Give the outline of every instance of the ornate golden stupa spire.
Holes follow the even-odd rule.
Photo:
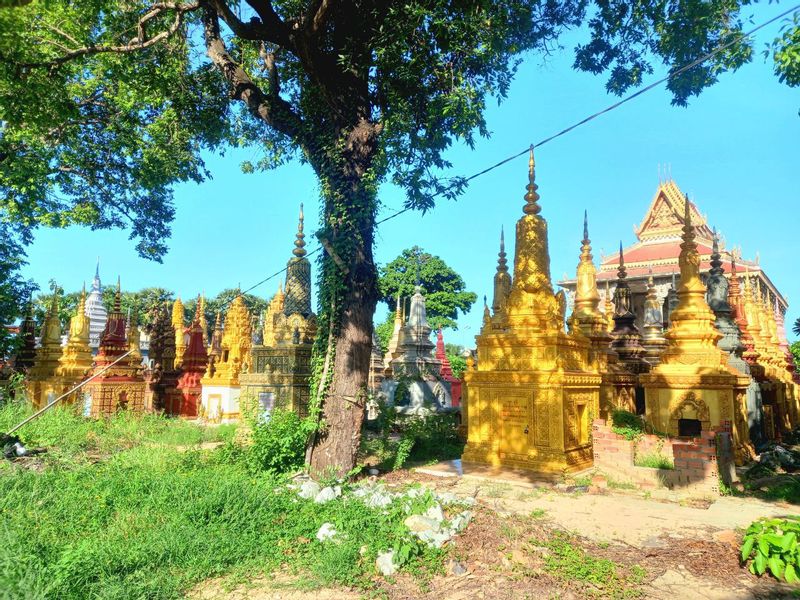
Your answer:
[[[765,347],[763,335],[760,323],[758,307],[755,298],[749,270],[746,267],[746,272],[744,290],[744,312],[747,323],[747,328],[753,340],[755,349],[759,356],[759,363],[767,362],[767,350]]]
[[[535,328],[541,331],[558,329],[563,331],[563,319],[558,301],[554,295],[550,275],[550,262],[548,248],[547,222],[540,214],[538,187],[535,182],[535,164],[533,146],[530,150],[527,192],[524,197],[527,203],[523,206],[524,216],[517,221],[516,234],[514,273],[508,304],[509,325]]]
[[[740,283],[740,279],[737,274],[736,259],[732,255],[731,262],[731,273],[729,291],[729,303],[732,309],[732,315],[741,333],[741,340],[744,347],[742,357],[751,367],[757,363],[759,355],[755,348],[755,343],[750,331],[747,319],[745,313],[745,300],[742,294]]]
[[[174,364],[179,365],[182,363],[183,357],[186,347],[186,343],[184,338],[185,328],[184,320],[185,318],[185,308],[179,295],[173,303],[172,312],[172,326],[174,329],[176,355]]]
[[[583,236],[579,261],[576,271],[576,289],[572,319],[576,322],[581,332],[588,337],[593,338],[602,333],[603,340],[609,341],[606,318],[599,309],[600,301],[600,295],[597,287],[596,276],[597,272],[593,262],[592,248],[588,232],[588,214],[585,210],[583,228]]]
[[[403,327],[403,317],[401,299],[399,292],[396,299],[396,306],[392,334],[389,341],[384,359],[385,372],[387,376],[391,376],[392,369],[391,365],[391,361],[399,356],[399,350],[401,343],[401,335]]]
[[[299,314],[304,317],[308,317],[312,314],[311,305],[311,266],[306,254],[303,229],[304,223],[303,205],[301,203],[298,224],[298,229],[294,243],[295,247],[292,252],[293,257],[288,260],[286,273],[285,286],[284,313],[287,317],[293,314]]]
[[[89,341],[89,329],[90,319],[86,315],[86,289],[84,285],[75,314],[71,318],[67,343],[59,360],[58,375],[64,379],[67,385],[72,385],[82,380],[92,369],[93,359]]]
[[[500,243],[500,250],[498,254],[498,260],[497,271],[494,278],[494,293],[492,309],[496,315],[505,311],[509,294],[511,289],[512,283],[511,277],[508,270],[504,239],[504,233],[501,226]]]
[[[202,330],[202,337],[204,346],[207,346],[208,342],[208,323],[205,315],[206,307],[206,303],[204,291],[200,296],[198,300],[199,318],[199,325]]]
[[[221,354],[215,362],[214,367],[213,381],[207,382],[216,385],[230,386],[239,384],[239,375],[249,364],[249,355],[252,343],[251,332],[251,319],[241,293],[237,293],[227,312],[221,343]]]
[[[668,346],[662,357],[662,364],[694,371],[699,368],[722,369],[726,361],[721,350],[716,345],[722,334],[715,327],[716,318],[705,300],[706,289],[700,277],[700,258],[695,240],[695,232],[691,222],[690,200],[686,196],[683,231],[683,240],[679,257],[680,277],[677,293],[679,302],[670,315],[671,326],[666,335]]]
[[[61,325],[59,317],[59,286],[54,286],[51,303],[42,324],[40,345],[36,352],[36,359],[34,365],[29,372],[30,378],[35,380],[42,381],[53,378],[57,370],[62,352],[61,343]]]
[[[780,342],[777,335],[777,325],[774,320],[774,314],[768,305],[769,290],[765,292],[761,289],[760,280],[757,280],[758,286],[759,312],[760,322],[767,347],[769,350],[769,361],[771,365],[779,369],[782,367],[782,357],[779,353],[779,348]]]

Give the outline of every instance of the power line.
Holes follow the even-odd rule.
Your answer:
[[[524,155],[534,148],[542,146],[584,125],[601,116],[614,110],[677,76],[690,70],[730,47],[735,43],[751,36],[763,28],[800,9],[800,3],[747,31],[734,36],[728,42],[719,45],[704,55],[639,90],[569,126],[552,135],[481,170],[466,177],[458,178],[453,183],[429,196],[435,198],[459,186],[463,186],[471,181],[492,171]],[[80,383],[11,429],[8,434],[12,433],[56,405],[59,401],[75,392],[131,354],[133,350],[129,350],[98,372]],[[287,271],[288,265],[243,291],[239,290],[237,294],[221,305],[220,310],[239,297],[248,293]],[[374,222],[376,227],[413,209],[408,206]],[[323,250],[321,245],[308,252],[306,256],[312,256]]]

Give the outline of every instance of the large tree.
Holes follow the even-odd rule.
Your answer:
[[[421,285],[426,298],[426,309],[428,320],[433,328],[457,328],[458,313],[467,313],[477,298],[475,293],[466,290],[463,278],[439,257],[426,252],[417,246],[405,250],[396,258],[380,269],[379,280],[379,288],[381,299],[393,314],[398,296],[407,304],[410,297],[414,292],[417,282]]]
[[[163,254],[173,212],[170,189],[175,182],[207,177],[201,153],[231,144],[261,149],[260,158],[245,169],[268,169],[296,157],[308,162],[317,174],[324,199],[318,235],[327,250],[320,262],[320,323],[313,390],[321,408],[322,426],[309,455],[312,469],[346,471],[355,464],[369,364],[373,312],[379,296],[373,250],[378,185],[388,179],[405,188],[409,207],[429,209],[435,193],[455,194],[463,189],[463,179],[445,189],[437,174],[449,166],[442,153],[456,140],[472,144],[475,133],[488,134],[483,112],[489,96],[504,97],[523,53],[547,54],[556,50],[560,33],[588,22],[587,41],[576,48],[576,68],[609,74],[608,89],[618,94],[640,83],[657,60],[671,67],[685,64],[725,41],[734,42],[710,61],[672,79],[668,86],[679,104],[715,81],[720,72],[741,65],[752,56],[748,41],[741,38],[740,0],[613,1],[453,0],[126,0],[52,0],[0,11],[0,222],[25,244],[35,226],[80,223],[96,228],[128,226],[141,254],[156,260]]]

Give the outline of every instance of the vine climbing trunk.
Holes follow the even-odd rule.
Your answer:
[[[359,445],[366,401],[372,342],[373,316],[378,299],[377,272],[373,259],[373,247],[376,207],[376,190],[370,182],[369,170],[374,153],[374,138],[370,146],[356,145],[359,152],[344,153],[330,162],[339,166],[318,169],[324,194],[323,228],[319,237],[324,249],[319,287],[320,325],[315,352],[316,378],[313,391],[318,394],[316,400],[319,410],[320,426],[311,443],[308,454],[309,469],[313,475],[345,474],[355,466]]]

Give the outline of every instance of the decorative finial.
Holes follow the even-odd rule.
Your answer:
[[[121,312],[121,280],[119,274],[118,276],[117,289],[115,294],[114,305],[114,311],[118,313]]]
[[[719,249],[719,237],[716,228],[713,228],[712,247],[712,253],[710,259],[711,268],[710,273],[712,274],[722,274],[723,272],[721,256]]]
[[[304,220],[303,203],[301,203],[299,216],[298,229],[295,242],[294,241],[295,248],[292,252],[294,256],[301,258],[306,255],[303,227],[304,227]]]
[[[100,258],[98,255],[96,265],[96,269],[95,278],[98,279],[99,279],[99,266]]]
[[[529,182],[527,186],[527,192],[525,195],[526,204],[523,208],[523,212],[527,215],[537,215],[541,212],[541,208],[537,203],[540,198],[539,194],[537,192],[538,187],[535,182],[535,170],[534,149],[533,145],[530,146],[529,161]]]
[[[195,321],[199,322],[201,318],[202,313],[201,308],[202,310],[202,296],[199,294],[197,298],[195,314]]]
[[[618,278],[623,281],[627,276],[624,260],[623,249],[622,243],[620,240],[619,253],[619,257]]]
[[[504,238],[504,234],[502,226],[501,227],[500,246],[500,250],[498,254],[498,266],[497,268],[498,272],[507,272],[507,256],[505,250]]]
[[[584,244],[588,244],[590,242],[589,238],[588,229],[588,210],[585,210],[584,213],[583,236],[583,240]]]

